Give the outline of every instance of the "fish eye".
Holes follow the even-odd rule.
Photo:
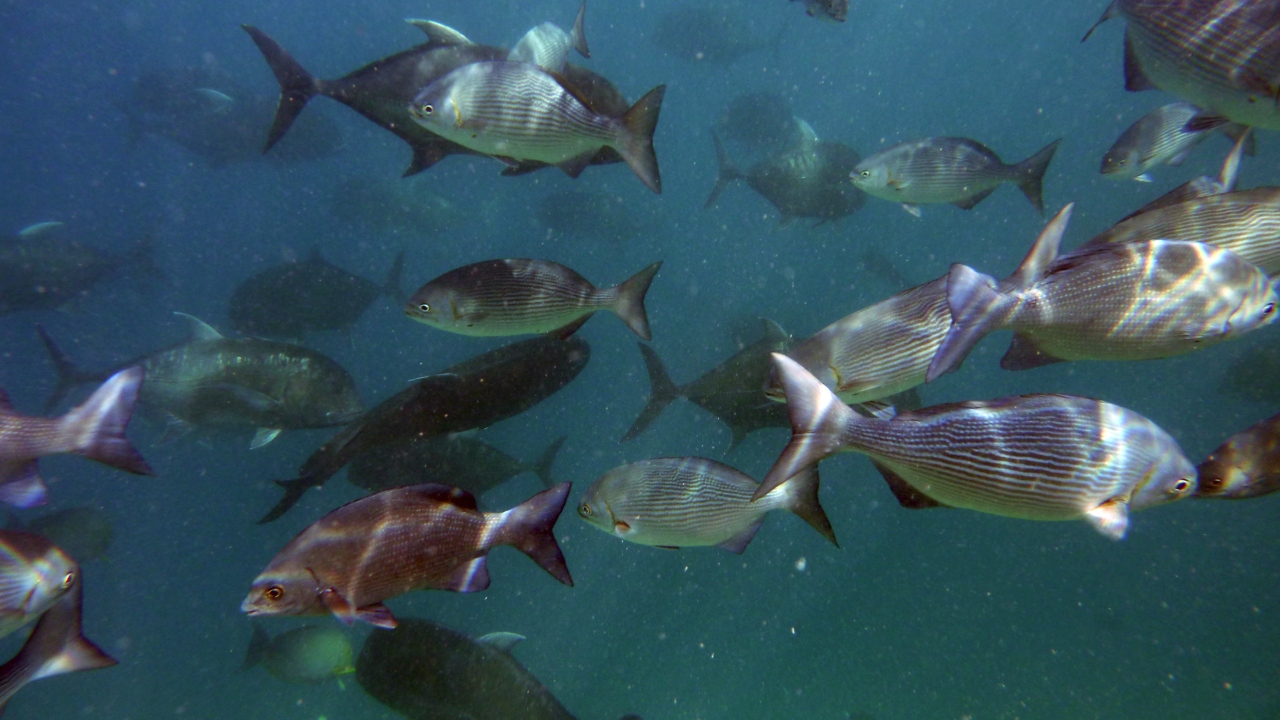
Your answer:
[[[428,313],[431,311],[431,307],[428,303],[423,303],[418,306],[418,308],[421,312]]]
[[[1275,303],[1269,303],[1263,308],[1262,312],[1263,316],[1268,316],[1275,311]]]
[[[584,503],[580,505],[578,510],[580,515],[584,517],[588,517],[592,515],[593,511],[591,507],[588,503]]]
[[[433,114],[434,110],[433,106],[429,104],[424,103],[419,106],[419,110],[421,114],[425,115],[429,115]]]
[[[860,173],[861,177],[865,178],[869,178],[871,175],[871,171],[869,170],[865,170]]]
[[[1180,494],[1187,491],[1191,486],[1190,480],[1183,478],[1173,484],[1172,488],[1172,492]]]
[[[274,601],[280,600],[284,595],[284,589],[279,586],[272,586],[265,591],[264,594],[267,599]]]
[[[71,587],[75,580],[75,575],[74,571],[68,571],[64,576],[62,583],[62,588],[66,589]]]
[[[1202,477],[1201,482],[1207,489],[1216,490],[1222,488],[1225,479],[1220,476],[1211,476],[1209,477]]]

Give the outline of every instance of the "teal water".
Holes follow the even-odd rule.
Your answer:
[[[1155,184],[1113,183],[1096,173],[1099,159],[1122,129],[1170,97],[1122,90],[1120,22],[1079,43],[1106,3],[856,2],[845,25],[820,24],[782,0],[732,5],[755,36],[782,40],[723,67],[666,57],[648,37],[670,0],[589,5],[590,66],[634,98],[660,82],[669,85],[656,140],[665,193],[652,196],[623,165],[589,169],[575,182],[554,170],[501,179],[497,161],[453,156],[411,184],[448,200],[457,211],[396,226],[368,222],[380,211],[333,201],[353,179],[395,181],[409,160],[404,144],[347,109],[320,97],[303,112],[326,114],[343,134],[336,156],[297,163],[239,162],[217,166],[153,136],[131,145],[119,102],[143,71],[210,64],[268,100],[277,85],[239,23],[261,26],[316,75],[332,78],[421,41],[404,16],[436,18],[485,43],[511,44],[538,21],[570,22],[573,2],[67,2],[0,3],[1,233],[51,219],[95,246],[122,253],[150,233],[167,282],[109,281],[59,311],[0,316],[0,383],[23,411],[37,412],[55,380],[32,326],[38,320],[83,364],[102,367],[182,338],[179,310],[224,328],[231,289],[254,272],[317,248],[338,265],[376,279],[403,248],[409,289],[461,264],[507,255],[555,259],[601,284],[619,282],[657,258],[666,261],[647,299],[655,347],[680,383],[700,374],[755,338],[753,318],[766,315],[800,338],[901,288],[863,267],[863,252],[880,250],[915,284],[941,276],[954,260],[999,276],[1014,268],[1043,222],[1014,188],[1003,188],[971,212],[929,205],[919,220],[878,199],[834,225],[778,227],[776,211],[739,183],[703,212],[717,170],[708,130],[735,95],[763,89],[783,93],[820,136],[870,152],[929,134],[973,136],[1013,163],[1058,137],[1066,138],[1044,181],[1046,209],[1077,202],[1067,243],[1079,243],[1171,187],[1217,167],[1228,143],[1211,138],[1180,168],[1157,169]],[[566,589],[509,547],[491,555],[492,588],[482,594],[414,593],[388,603],[397,616],[425,616],[474,635],[505,630],[529,637],[514,654],[582,720],[638,713],[648,720],[791,719],[1272,719],[1280,717],[1280,560],[1275,497],[1239,503],[1187,501],[1136,515],[1127,539],[1111,543],[1082,523],[1031,523],[959,511],[902,511],[865,459],[848,454],[824,463],[822,500],[843,546],[836,551],[795,517],[771,517],[743,557],[712,549],[673,552],[621,543],[565,514],[556,530],[577,585]],[[38,681],[11,702],[7,718],[368,720],[396,717],[349,682],[311,687],[286,686],[263,672],[236,673],[251,631],[238,606],[255,574],[296,531],[360,492],[338,477],[274,525],[253,524],[278,497],[276,488],[332,431],[290,431],[265,449],[249,452],[246,438],[192,437],[157,445],[164,426],[139,419],[130,432],[160,476],[136,479],[74,458],[43,461],[55,508],[98,503],[116,522],[110,559],[85,565],[85,633],[121,661],[117,668]],[[480,434],[515,457],[532,458],[557,435],[570,435],[554,471],[579,494],[606,469],[656,455],[706,455],[761,477],[787,440],[783,429],[761,431],[725,457],[729,432],[694,406],[677,402],[636,442],[617,443],[643,405],[649,386],[633,334],[605,315],[582,328],[594,358],[576,382],[531,411]],[[1174,434],[1193,461],[1276,407],[1228,399],[1216,389],[1231,363],[1250,348],[1276,342],[1273,328],[1192,356],[1139,363],[1063,364],[1023,374],[999,371],[1000,338],[983,342],[959,372],[921,390],[927,404],[1038,391],[1096,396],[1143,413]],[[499,344],[432,331],[380,299],[349,334],[317,334],[308,343],[344,363],[371,405],[417,378]],[[608,194],[647,230],[637,238],[553,231],[538,213],[547,197],[573,188]],[[1259,156],[1244,164],[1241,187],[1277,184],[1277,144],[1264,132]],[[482,498],[490,508],[509,508],[539,488],[528,474]]]

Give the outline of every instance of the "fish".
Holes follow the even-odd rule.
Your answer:
[[[11,699],[29,682],[62,674],[106,668],[116,665],[117,661],[83,636],[81,621],[82,615],[82,580],[77,576],[63,595],[43,613],[22,647],[16,655],[0,667],[0,713]]]
[[[789,428],[785,410],[764,398],[762,384],[770,369],[770,353],[787,349],[793,343],[790,335],[774,321],[760,318],[763,333],[759,340],[742,346],[739,351],[719,365],[686,384],[678,385],[672,380],[656,351],[647,345],[638,343],[650,379],[651,393],[644,407],[620,441],[627,442],[636,438],[676,399],[684,398],[720,419],[732,433],[729,450],[737,447],[752,431],[770,427]]]
[[[252,637],[240,670],[244,672],[261,664],[275,679],[294,684],[316,684],[356,672],[353,663],[354,651],[345,631],[329,626],[306,625],[289,630],[272,637],[260,625],[254,624]]]
[[[929,367],[951,326],[951,312],[947,302],[947,280],[946,276],[903,291],[881,302],[848,315],[788,349],[785,353],[816,377],[843,401],[852,404],[880,401],[925,383]],[[771,400],[786,402],[781,379],[771,367],[764,391]]]
[[[1082,43],[1106,20],[1119,16],[1125,21],[1124,52],[1125,89],[1134,92],[1159,88],[1203,110],[1186,124],[1189,130],[1205,130],[1231,122],[1262,129],[1280,129],[1280,36],[1274,32],[1280,4],[1277,0],[1253,0],[1246,2],[1199,0],[1115,0],[1083,38]]]
[[[601,149],[607,146],[617,152],[644,184],[655,193],[661,193],[661,180],[653,142],[666,85],[656,86],[619,117],[600,111],[570,82],[529,63],[502,61],[480,61],[461,66],[421,89],[408,109],[413,120],[429,131],[479,153],[504,160],[510,166],[518,166],[520,161],[533,161],[557,166],[574,179],[594,160]]]
[[[616,287],[598,288],[570,268],[550,261],[531,259],[501,259],[475,263],[449,271],[424,285],[409,298],[404,311],[409,318],[445,331],[476,337],[507,336],[525,334],[558,333],[562,338],[571,335],[598,310],[607,310],[615,314],[637,335],[647,341],[652,338],[644,302],[645,296],[663,262],[653,263]]]
[[[26,521],[23,530],[47,538],[78,563],[83,563],[103,557],[112,543],[114,531],[110,517],[103,509],[95,506],[80,506],[46,513]]]
[[[1016,184],[1039,214],[1043,214],[1042,185],[1044,175],[1060,142],[1055,140],[1027,159],[1014,165],[1006,165],[993,151],[975,140],[952,137],[933,137],[902,143],[864,159],[857,164],[850,176],[853,185],[872,196],[900,203],[911,214],[919,216],[918,204],[949,203],[966,210],[971,209],[1005,183]]]
[[[652,43],[667,54],[689,62],[706,62],[720,66],[726,66],[746,55],[765,49],[773,49],[776,56],[782,32],[779,32],[772,42],[756,36],[744,20],[741,8],[725,3],[683,5],[666,11],[660,15],[649,36]]]
[[[1250,332],[1274,322],[1280,296],[1267,274],[1231,251],[1195,242],[1158,240],[1102,245],[1058,257],[1058,248],[1073,208],[1069,204],[1048,223],[1014,275],[999,282],[959,263],[952,265],[946,287],[953,323],[929,368],[928,382],[956,368],[979,339],[996,329],[1013,328],[1015,338],[1000,365],[1007,370],[1024,370],[1067,360],[1136,360],[1168,357],[1189,352]]]
[[[529,30],[507,55],[507,61],[528,62],[553,72],[562,73],[566,64],[570,49],[576,50],[582,57],[587,58],[591,56],[585,35],[584,24],[586,2],[583,0],[571,30],[567,33],[556,24],[545,22]]]
[[[277,482],[285,494],[258,523],[268,523],[284,515],[311,487],[319,487],[356,457],[380,447],[394,445],[408,440],[483,428],[526,411],[567,385],[583,370],[590,358],[590,346],[580,338],[561,339],[554,336],[542,336],[497,348],[421,379],[370,409],[311,454],[302,465],[297,478]]]
[[[549,690],[510,654],[510,649],[523,637],[512,633],[493,633],[474,639],[426,619],[404,618],[394,633],[369,633],[356,661],[356,681],[372,698],[410,720],[441,720],[448,718],[475,720],[575,720]],[[641,720],[637,716],[627,715],[620,720]]]
[[[432,82],[459,67],[477,61],[503,60],[509,53],[505,48],[473,43],[460,33],[437,23],[419,25],[428,33],[428,42],[370,63],[334,81],[314,77],[269,35],[254,26],[242,25],[262,54],[280,85],[280,99],[262,152],[271,151],[290,129],[307,103],[317,95],[328,97],[347,106],[405,142],[413,153],[403,176],[410,176],[424,171],[451,154],[475,154],[472,150],[439,136],[415,123],[409,113],[409,107],[417,93]],[[615,87],[607,80],[584,68],[567,63],[563,75],[601,112],[621,114],[628,106]],[[545,166],[539,163],[522,163],[503,172],[508,175],[530,172]],[[598,153],[591,164],[620,162],[621,158],[611,151]]]
[[[86,296],[92,288],[126,272],[136,270],[139,276],[154,279],[162,276],[153,260],[154,244],[152,237],[144,237],[133,249],[121,254],[114,254],[83,243],[54,228],[33,232],[28,227],[22,235],[0,238],[0,315],[23,311],[52,310]]]
[[[417,175],[406,178],[390,178],[355,174],[338,181],[329,195],[330,214],[336,218],[368,228],[414,239],[425,227],[463,227],[469,219],[460,205],[429,186],[429,176]],[[330,324],[334,322],[333,317],[316,312],[311,319],[318,323]],[[282,274],[309,261],[287,263],[274,270]],[[398,302],[404,297],[396,281],[396,295],[387,294]],[[394,287],[390,282],[385,282],[378,289]],[[336,296],[328,300],[340,300]]]
[[[355,457],[348,467],[347,479],[354,485],[375,492],[399,486],[426,483],[447,484],[480,495],[525,472],[534,472],[546,488],[556,485],[551,475],[551,468],[560,449],[567,438],[563,436],[552,442],[533,463],[523,462],[482,441],[463,434],[417,437],[371,450]]]
[[[315,332],[350,329],[373,302],[384,295],[400,303],[404,297],[401,278],[404,262],[404,252],[397,253],[384,281],[380,284],[353,274],[325,260],[318,250],[313,249],[307,260],[276,265],[258,272],[237,284],[229,301],[228,316],[232,329],[243,334],[261,337],[299,339]]]
[[[825,386],[789,357],[775,354],[774,361],[785,390],[793,431],[792,439],[754,494],[757,501],[804,469],[836,452],[853,451],[867,455],[905,507],[955,507],[1015,518],[1044,521],[1085,520],[1104,536],[1118,540],[1127,532],[1130,513],[1192,496],[1196,489],[1196,470],[1169,434],[1145,417],[1110,403],[1070,395],[1028,395],[940,405],[885,417],[864,417],[837,399]]]
[[[1232,149],[1228,154],[1217,177],[1202,175],[1178,186],[1121,219],[1123,222],[1150,211],[1209,196],[1234,192],[1238,181],[1239,168],[1245,146],[1252,141],[1253,135],[1251,128],[1238,137]]]
[[[1155,109],[1141,118],[1124,131],[1104,156],[1101,163],[1101,173],[1110,178],[1120,180],[1130,179],[1150,183],[1149,169],[1161,164],[1176,166],[1181,165],[1196,146],[1211,134],[1212,130],[1190,130],[1185,127],[1188,121],[1202,112],[1200,108],[1185,102],[1175,102]],[[1238,137],[1247,130],[1243,126],[1233,124],[1220,128]],[[1246,154],[1255,154],[1246,150]]]
[[[744,172],[735,167],[716,134],[712,133],[719,169],[715,184],[703,208],[713,206],[726,187],[741,178],[780,212],[783,226],[798,218],[814,218],[820,224],[848,216],[865,205],[865,193],[845,182],[862,157],[849,146],[840,143],[820,141],[810,130],[796,146],[772,155]]]
[[[42,221],[27,226],[18,232],[18,237],[23,238],[28,238],[51,234],[63,227],[65,224],[59,221]]]
[[[256,449],[272,442],[282,430],[330,427],[350,422],[364,410],[353,378],[341,365],[319,352],[298,345],[254,338],[227,338],[199,319],[184,313],[175,313],[190,324],[190,339],[172,347],[129,360],[125,365],[138,365],[146,371],[139,398],[142,404],[168,417],[171,432],[182,434],[194,428],[255,429],[250,447]],[[76,385],[101,375],[77,368],[42,327],[37,328],[55,366],[60,380],[51,401],[52,405]]]
[[[535,210],[536,221],[545,227],[549,236],[567,236],[595,243],[601,240],[618,243],[632,243],[643,237],[656,235],[666,228],[654,211],[638,212],[633,200],[617,194],[574,189],[548,193],[541,198]]]
[[[48,503],[48,492],[39,473],[38,459],[49,455],[71,453],[136,475],[153,475],[151,468],[125,435],[145,375],[142,368],[135,366],[117,372],[105,381],[85,402],[58,418],[46,418],[22,415],[16,412],[7,394],[0,389],[0,501],[16,507],[27,508]]]
[[[344,148],[343,132],[326,113],[313,113],[299,123],[295,133],[272,154],[264,158],[261,152],[262,129],[272,118],[275,108],[274,98],[259,94],[246,87],[232,74],[216,66],[202,65],[193,67],[180,66],[150,69],[135,76],[126,95],[115,100],[115,105],[125,117],[128,130],[127,145],[132,148],[138,147],[143,138],[154,138],[179,148],[215,168],[232,164],[267,161],[278,164],[290,164],[337,156]]]
[[[774,491],[753,503],[752,494],[759,484],[737,469],[715,461],[696,457],[666,457],[641,461],[614,468],[598,478],[588,489],[577,506],[578,516],[597,529],[630,542],[671,549],[712,546],[743,554],[770,510],[784,509],[798,516],[838,548],[836,536],[818,498],[819,480],[816,466],[806,469]]]
[[[1230,251],[1270,275],[1280,272],[1280,187],[1261,187],[1192,198],[1147,210],[1127,218],[1092,238],[1081,247],[1088,248],[1117,243],[1139,242],[1159,239],[1197,241]]]
[[[732,100],[715,124],[714,137],[727,139],[731,146],[753,156],[766,157],[791,149],[807,140],[813,129],[805,122],[794,116],[790,100],[787,96],[773,91],[762,90],[738,95]]]
[[[1221,394],[1235,400],[1253,403],[1264,403],[1271,407],[1280,404],[1280,347],[1273,343],[1264,345],[1255,345],[1248,348],[1223,371],[1223,379],[1219,385],[1218,390]]]
[[[1243,499],[1263,496],[1280,490],[1280,415],[1276,415],[1259,422],[1227,439],[1197,466],[1199,481],[1195,498]]]
[[[849,0],[804,0],[807,15],[822,20],[837,22],[844,22],[847,18],[849,7]]]
[[[567,500],[571,483],[564,483],[539,493],[513,509],[499,513],[480,513],[470,492],[441,485],[425,484],[385,490],[347,504],[322,517],[288,542],[256,578],[240,609],[251,617],[332,614],[348,626],[357,620],[388,629],[396,627],[396,619],[382,602],[415,589],[438,589],[464,593],[484,590],[491,584],[485,560],[491,548],[508,544],[522,551],[565,586],[574,585],[552,530]]]
[[[75,561],[46,537],[28,532],[5,529],[0,531],[0,638],[9,635],[39,617],[71,589],[79,574],[79,569]]]

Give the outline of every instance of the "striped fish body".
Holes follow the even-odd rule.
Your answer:
[[[991,149],[969,138],[933,137],[903,143],[866,158],[856,165],[850,177],[855,186],[873,196],[911,206],[932,203],[951,203],[968,210],[991,194],[1000,185],[1007,182],[1018,185],[1037,209],[1041,210],[1041,180],[1057,145],[1056,141],[1022,163],[1007,166]]]
[[[1176,102],[1156,109],[1144,116],[1124,131],[1103,157],[1100,173],[1114,179],[1147,179],[1145,173],[1153,167],[1162,164],[1179,165],[1196,145],[1209,136],[1209,131],[1186,129],[1187,122],[1201,113],[1201,109],[1187,102]]]
[[[406,314],[413,319],[443,330],[471,336],[502,336],[560,331],[569,335],[597,310],[609,310],[620,316],[643,340],[651,339],[643,302],[644,296],[661,263],[651,265],[617,287],[598,288],[570,268],[549,261],[525,259],[503,259],[477,263],[452,270],[426,284],[413,295],[406,306]]]
[[[6,636],[38,617],[71,588],[78,574],[78,565],[59,548],[46,538],[36,534],[11,530],[0,530],[0,637]]]
[[[529,30],[513,48],[506,58],[511,61],[528,62],[553,72],[560,73],[564,71],[570,50],[575,49],[584,57],[591,57],[585,36],[584,23],[586,4],[584,0],[580,7],[571,31],[567,33],[556,24],[545,22]]]
[[[359,619],[381,626],[395,627],[395,620],[380,602],[409,591],[430,588],[466,592],[481,591],[490,585],[485,559],[490,548],[507,543],[518,547],[564,584],[573,585],[563,558],[551,532],[568,496],[568,482],[538,494],[514,509],[499,513],[481,513],[472,495],[456,488],[427,484],[397,488],[377,493],[345,505],[318,520],[291,540],[257,577],[241,608],[249,615],[311,615],[332,613],[347,622]]]
[[[927,371],[951,324],[951,315],[946,296],[947,278],[939,279],[905,291],[891,298],[839,320],[794,347],[786,353],[827,386],[845,403],[859,403],[882,399],[924,383]],[[773,371],[766,386],[766,395],[777,401],[785,401],[781,379]]]
[[[1231,251],[1268,274],[1280,273],[1280,188],[1264,187],[1202,197],[1145,212],[1123,221],[1090,240],[1084,247],[1123,242],[1135,242],[1160,239],[1198,241]]]
[[[793,488],[782,488],[752,503],[752,496],[759,484],[748,476],[727,465],[703,458],[683,457],[651,459],[615,468],[602,476],[588,489],[578,506],[579,517],[602,531],[639,544],[664,547],[718,546],[740,553],[755,535],[767,512],[777,509],[793,509],[834,543],[834,536],[817,500],[817,472],[797,478]]]
[[[1198,466],[1199,482],[1196,497],[1207,498],[1242,499],[1263,496],[1280,490],[1280,415],[1276,415],[1234,435],[1217,448]]]
[[[857,414],[793,361],[779,355],[774,358],[784,379],[794,436],[756,494],[768,493],[794,473],[836,452],[855,451],[869,456],[892,485],[904,485],[942,505],[1031,520],[1087,519],[1103,533],[1118,539],[1125,533],[1128,513],[1189,495],[1195,488],[1196,471],[1168,434],[1145,417],[1115,405],[1085,398],[1057,395],[1033,395],[942,405],[900,414],[891,419],[869,418]]]
[[[1125,88],[1135,91],[1158,88],[1203,108],[1206,113],[1250,126],[1267,129],[1280,129],[1280,107],[1276,102],[1280,89],[1280,0],[1117,0],[1104,18],[1120,14],[1128,24],[1125,40]]]

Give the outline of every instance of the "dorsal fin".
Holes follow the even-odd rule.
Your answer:
[[[423,484],[412,487],[414,494],[423,499],[427,499],[450,504],[465,510],[478,512],[476,500],[472,494],[462,489],[436,484]]]
[[[203,321],[191,315],[181,312],[175,312],[174,314],[179,316],[188,322],[191,333],[191,341],[203,341],[224,339],[222,335],[215,329]]]
[[[1022,288],[1028,287],[1040,279],[1049,265],[1058,256],[1061,240],[1073,210],[1074,203],[1070,203],[1063,208],[1047,223],[1030,250],[1011,278],[1017,287]]]
[[[780,344],[785,345],[790,343],[791,337],[778,323],[770,319],[761,317],[760,321],[762,325],[764,333],[764,340],[771,344]]]
[[[405,18],[406,22],[422,30],[427,36],[430,43],[442,45],[466,45],[475,44],[462,33],[444,24],[429,20],[423,19]]]
[[[601,114],[589,99],[574,85],[572,81],[561,73],[548,70],[544,68],[539,68],[552,78],[567,92],[594,114],[599,115]]]

